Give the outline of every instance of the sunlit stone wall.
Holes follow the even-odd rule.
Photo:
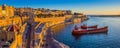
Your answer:
[[[51,26],[56,24],[63,23],[65,21],[65,17],[53,17],[49,18],[35,18],[35,22],[49,22],[50,27]]]
[[[0,6],[0,17],[4,17],[3,16],[8,18],[14,16],[14,7],[12,6],[2,5],[4,6]]]

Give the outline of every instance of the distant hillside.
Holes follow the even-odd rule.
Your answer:
[[[97,17],[120,17],[120,15],[88,15],[86,16]]]

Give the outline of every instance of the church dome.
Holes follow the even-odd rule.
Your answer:
[[[14,32],[18,32],[19,31],[19,27],[16,25],[12,25],[8,27],[7,30],[7,31]]]

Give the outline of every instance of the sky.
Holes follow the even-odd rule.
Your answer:
[[[40,8],[46,8],[53,9],[68,10],[72,10],[73,12],[77,12],[86,14],[91,15],[116,15],[120,14],[120,0],[0,0],[0,5],[5,4],[10,5],[8,6],[21,7],[25,7]]]

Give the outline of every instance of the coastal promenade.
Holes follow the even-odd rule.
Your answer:
[[[70,47],[64,44],[59,42],[52,37],[52,33],[51,26],[48,26],[48,24],[45,24],[43,31],[42,30],[41,34],[40,47],[41,48],[68,48]]]
[[[34,43],[35,43],[35,46],[34,46],[35,48],[69,48],[70,47],[64,44],[59,42],[60,42],[54,39],[52,36],[52,33],[53,33],[51,28],[53,25],[47,23],[34,23],[35,24],[35,42]],[[27,37],[26,34],[29,34],[30,33],[30,31],[29,32],[27,32],[29,29],[28,29],[29,27],[28,27],[29,25],[26,26],[25,32],[23,33],[23,47],[22,48],[26,48],[27,46],[29,46],[29,45],[26,44],[27,43],[27,41],[30,41],[30,40],[26,40],[25,37]],[[31,43],[30,47],[33,47]],[[31,38],[31,40],[34,40]],[[31,32],[31,33],[33,33]],[[32,35],[31,36],[32,37]],[[56,24],[57,25],[57,24]]]
[[[54,22],[52,18],[52,20],[51,19],[49,20],[46,19],[46,22],[44,18],[45,23],[44,27],[43,27],[41,32],[40,33],[40,45],[39,43],[40,48],[70,48],[70,47],[56,40],[52,37],[52,32],[53,34],[52,30],[53,26],[57,26],[58,24],[65,23],[64,21],[60,22],[59,21],[60,21],[62,20],[58,20],[58,19],[57,17],[55,21],[54,19]],[[56,22],[56,20],[58,21],[59,22]],[[53,22],[49,22],[51,21],[53,21]],[[66,19],[61,19],[64,20]],[[84,18],[86,18],[85,16]],[[82,18],[82,17],[81,16],[81,18]]]

